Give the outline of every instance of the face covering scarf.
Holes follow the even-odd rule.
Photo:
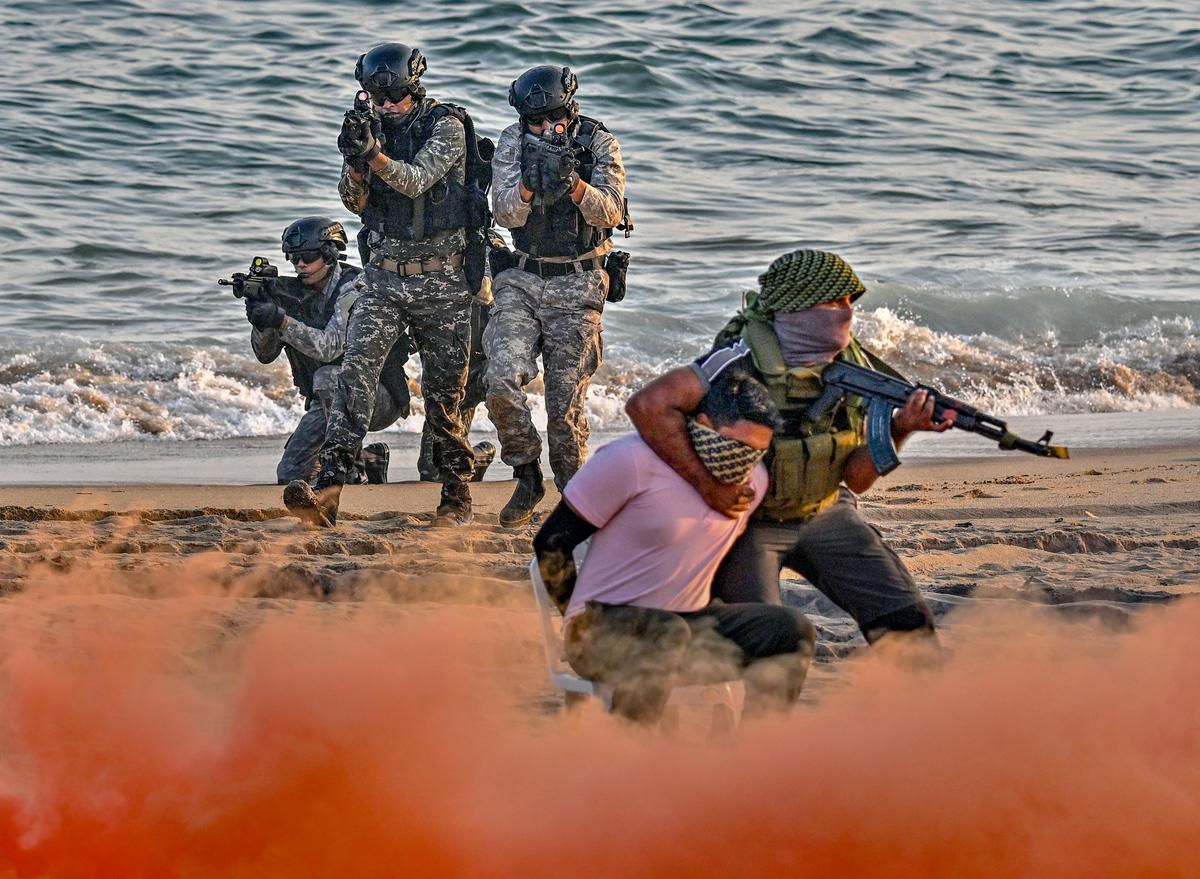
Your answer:
[[[688,419],[687,426],[693,448],[705,467],[718,481],[728,484],[742,483],[765,454],[765,450],[759,450],[735,439],[725,436],[693,419]]]
[[[789,368],[830,362],[850,344],[852,312],[851,308],[825,308],[816,307],[794,312],[778,313],[774,316],[774,328],[780,344],[784,361]]]

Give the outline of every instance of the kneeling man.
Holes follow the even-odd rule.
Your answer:
[[[658,720],[674,684],[745,678],[749,710],[788,705],[797,698],[813,653],[814,629],[800,611],[776,605],[711,603],[710,589],[717,567],[745,527],[755,505],[732,518],[709,507],[700,494],[634,433],[602,447],[567,483],[562,499],[535,537],[534,546],[547,590],[565,617],[564,641],[567,659],[580,675],[613,687],[613,712],[648,724]],[[714,379],[688,428],[694,450],[714,477],[726,483],[749,483],[757,500],[766,495],[767,473],[761,462],[780,417],[766,389],[742,367],[733,366]],[[590,536],[587,561],[577,575],[571,551]]]

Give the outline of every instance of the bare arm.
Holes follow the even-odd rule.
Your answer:
[[[892,419],[891,431],[894,444],[898,450],[911,434],[916,431],[944,432],[952,426],[956,416],[952,409],[948,411],[941,422],[932,421],[935,401],[924,389],[917,389],[908,399],[904,407],[896,412]],[[857,494],[864,492],[872,486],[879,476],[866,445],[855,450],[847,460],[843,470],[843,483]]]
[[[626,412],[643,439],[659,457],[696,489],[711,508],[733,518],[746,510],[754,496],[754,490],[748,483],[731,485],[719,482],[708,471],[693,450],[686,426],[686,418],[698,407],[706,392],[700,377],[689,367],[681,367],[672,370],[647,385],[632,396],[626,404]]]

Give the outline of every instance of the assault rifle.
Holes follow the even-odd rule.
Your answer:
[[[1040,456],[1067,459],[1069,455],[1068,447],[1049,445],[1053,434],[1048,429],[1037,442],[1023,439],[1008,431],[1006,422],[924,385],[914,385],[873,370],[838,360],[825,368],[821,377],[825,387],[823,393],[809,408],[804,417],[806,422],[815,423],[829,413],[835,405],[849,395],[868,400],[867,431],[868,448],[875,468],[881,476],[900,465],[892,437],[891,428],[893,410],[902,407],[913,392],[919,389],[927,391],[934,399],[933,421],[940,421],[950,409],[956,414],[952,427],[976,433],[996,441],[1001,449],[1021,451]]]
[[[547,129],[540,136],[526,130],[523,136],[521,167],[526,168],[533,164],[539,164],[548,159],[555,164],[559,164],[568,157],[575,161],[575,150],[570,138],[567,134],[566,126],[560,123]],[[534,199],[535,204],[551,204],[558,199],[547,199],[545,195],[537,192]]]
[[[217,283],[221,286],[231,286],[235,297],[253,302],[269,298],[279,304],[283,300],[297,300],[297,297],[284,292],[279,281],[278,268],[270,263],[266,257],[257,256],[252,259],[248,272],[233,272],[230,279],[220,278]]]
[[[372,125],[378,117],[369,95],[365,90],[361,90],[356,93],[352,110],[347,113],[347,117],[352,119],[358,123],[360,134],[371,130]]]
[[[220,278],[217,283],[221,286],[231,286],[235,297],[243,299],[254,300],[271,297],[278,275],[278,268],[270,263],[265,257],[257,256],[252,259],[248,272],[237,272],[232,274],[230,279]]]

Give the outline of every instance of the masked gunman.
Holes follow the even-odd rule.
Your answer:
[[[626,410],[644,440],[716,510],[737,517],[757,503],[753,519],[716,574],[712,591],[724,601],[780,603],[779,575],[783,565],[797,571],[853,618],[870,644],[891,633],[914,633],[936,647],[933,617],[902,561],[858,512],[855,494],[867,490],[878,477],[865,443],[865,404],[851,397],[814,423],[806,416],[810,405],[822,394],[822,367],[837,359],[896,374],[862,347],[851,333],[853,304],[865,291],[853,269],[836,254],[802,249],[778,258],[760,277],[760,290],[717,337],[717,348],[692,364],[666,373],[630,398]],[[724,484],[710,474],[688,440],[686,421],[724,369],[748,368],[765,383],[784,420],[769,453],[770,486],[764,494],[754,486]],[[916,430],[943,431],[951,426],[955,413],[933,422],[934,400],[918,389],[894,415],[890,431],[897,446]]]
[[[305,401],[306,412],[289,439],[276,471],[279,484],[312,479],[316,474],[318,457],[325,443],[327,419],[342,366],[350,314],[362,292],[359,270],[338,258],[348,245],[343,225],[324,216],[306,216],[293,222],[282,232],[282,254],[295,267],[297,278],[273,278],[263,295],[245,297],[247,320],[252,324],[251,344],[258,361],[270,364],[283,352],[291,368],[293,382]],[[409,413],[410,398],[404,369],[405,351],[389,352],[374,390],[370,430],[382,430]],[[351,482],[386,483],[389,451],[385,443],[375,443],[363,449],[346,478]]]
[[[685,427],[691,453],[718,484],[750,489],[755,497],[733,518],[711,509],[691,485],[634,433],[601,448],[566,486],[563,498],[536,535],[534,545],[548,593],[564,613],[564,645],[567,659],[580,675],[613,687],[613,711],[633,720],[650,723],[658,720],[673,684],[745,678],[750,709],[788,706],[798,697],[813,650],[813,627],[798,610],[759,603],[737,604],[710,603],[710,588],[714,573],[766,492],[767,474],[761,461],[780,417],[766,390],[742,368],[730,368],[714,378]],[[577,573],[571,550],[588,537],[592,542],[585,562]]]
[[[372,418],[375,386],[389,351],[406,329],[421,359],[425,417],[442,491],[434,520],[436,525],[464,525],[473,519],[468,483],[475,469],[460,411],[468,370],[473,291],[468,283],[464,262],[473,203],[467,182],[469,121],[464,111],[428,98],[419,80],[428,66],[420,50],[398,43],[385,43],[360,56],[355,75],[365,94],[347,115],[338,142],[346,164],[338,187],[345,207],[361,216],[365,234],[364,291],[354,310],[316,482],[291,482],[283,495],[288,509],[312,525],[334,525],[341,491]]]
[[[576,100],[577,78],[567,67],[539,66],[526,71],[511,84],[509,101],[521,118],[501,133],[493,162],[492,208],[497,223],[511,230],[515,248],[512,266],[494,275],[494,304],[484,338],[488,410],[499,436],[502,460],[513,467],[518,485],[499,517],[502,525],[515,528],[527,524],[544,493],[540,437],[534,426],[524,388],[538,375],[537,357],[542,358],[550,465],[560,490],[586,460],[589,429],[584,406],[589,382],[602,361],[601,313],[611,285],[605,258],[612,251],[611,230],[625,221],[625,174],[617,141],[599,121],[580,114]]]

